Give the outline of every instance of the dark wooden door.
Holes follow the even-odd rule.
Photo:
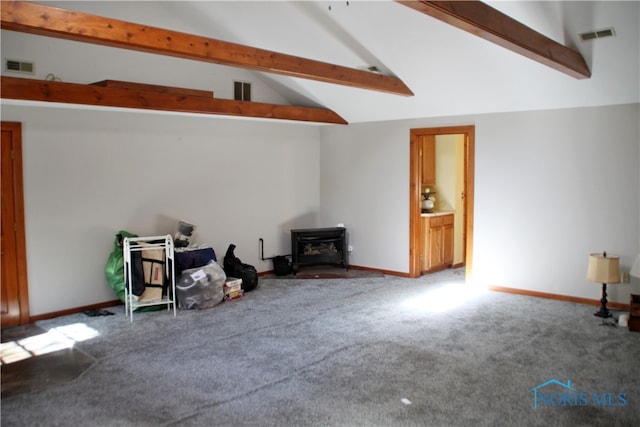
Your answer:
[[[26,252],[25,247],[22,173],[21,125],[18,123],[2,122],[1,141],[1,167],[0,171],[1,197],[1,253],[0,276],[1,299],[0,304],[2,328],[29,323],[28,292],[26,277]]]

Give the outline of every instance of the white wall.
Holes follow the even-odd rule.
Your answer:
[[[435,194],[437,210],[455,210],[457,195],[456,190],[456,186],[458,175],[456,168],[457,163],[456,152],[456,141],[460,135],[436,135],[435,140],[436,176],[436,184],[432,187]]]
[[[333,226],[338,223],[344,223],[347,228],[349,243],[353,248],[349,262],[355,265],[402,272],[408,272],[409,236],[408,232],[409,208],[409,127],[400,122],[381,122],[368,124],[351,124],[347,126],[334,126],[321,128],[320,166],[321,170],[321,186],[320,190],[321,212],[320,222],[326,226]]]
[[[585,280],[588,253],[605,251],[612,255],[619,255],[622,269],[628,271],[640,246],[638,201],[639,157],[640,134],[638,127],[639,108],[635,105],[550,111],[521,114],[490,115],[478,122],[476,153],[476,202],[474,264],[474,277],[483,282],[503,286],[599,299],[600,287]],[[629,284],[609,286],[609,300],[629,303]]]
[[[436,183],[434,187],[437,192],[435,210],[455,210],[454,223],[454,251],[453,264],[458,265],[465,262],[463,232],[464,222],[464,204],[463,195],[465,191],[464,184],[465,168],[464,150],[465,134],[453,134],[451,135],[436,135]]]
[[[476,125],[473,277],[478,283],[595,299],[600,298],[600,287],[585,280],[588,253],[604,250],[621,257],[621,268],[627,271],[640,247],[639,179],[640,161],[639,106],[635,104],[621,106],[399,121],[321,128],[321,223],[345,222],[355,251],[351,255],[351,264],[405,272],[409,270],[409,129],[434,126]],[[610,286],[610,301],[628,302],[629,285]]]
[[[409,128],[474,124],[476,130],[474,246],[474,280],[479,283],[596,299],[601,288],[584,280],[588,253],[603,250],[621,256],[622,270],[628,270],[636,253],[640,252],[640,155],[637,105],[403,121],[320,127],[296,124],[152,114],[2,105],[2,120],[23,122],[24,174],[28,267],[31,315],[36,315],[115,299],[103,273],[116,231],[123,229],[142,235],[174,232],[177,219],[186,219],[197,225],[195,242],[212,244],[220,259],[229,243],[237,244],[236,255],[264,272],[272,268],[270,261],[259,261],[258,238],[265,238],[265,256],[288,253],[290,228],[346,224],[354,250],[349,261],[355,265],[408,273],[409,257]],[[628,302],[629,284],[610,286],[610,301]]]
[[[104,277],[104,268],[118,230],[126,230],[141,235],[174,234],[178,219],[188,220],[197,226],[193,242],[212,245],[220,262],[230,242],[236,244],[237,257],[263,271],[273,268],[270,261],[260,261],[258,239],[265,238],[265,257],[289,253],[291,228],[316,226],[319,207],[319,132],[317,127],[294,124],[152,114],[12,106],[2,105],[2,120],[23,122],[23,157],[30,314],[35,315],[117,299]]]

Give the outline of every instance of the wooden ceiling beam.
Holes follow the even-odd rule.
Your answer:
[[[183,88],[166,86],[145,84],[113,80],[105,80],[93,83],[92,85],[115,88],[132,89],[136,90],[157,92],[169,94],[193,96],[198,96],[212,98],[214,97],[214,91],[209,91]]]
[[[580,53],[565,46],[541,34],[486,4],[479,1],[457,1],[395,0],[399,3],[506,48],[578,79],[590,78],[591,73],[584,59]]]
[[[348,124],[345,120],[334,112],[327,109],[219,99],[199,95],[189,95],[177,92],[175,87],[164,91],[161,86],[149,86],[132,83],[127,89],[122,82],[113,84],[102,82],[89,85],[1,76],[0,92],[2,99],[9,99],[87,105],[103,107],[113,107],[217,115],[312,122],[334,124]]]
[[[266,50],[185,33],[72,11],[40,4],[18,1],[2,1],[1,16],[1,25],[2,29],[115,47],[231,66],[371,90],[409,96],[414,94],[398,77],[389,76]]]

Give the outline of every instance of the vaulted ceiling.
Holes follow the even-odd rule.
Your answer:
[[[252,80],[269,88],[279,99],[279,103],[333,111],[348,123],[424,117],[459,116],[482,113],[634,103],[640,101],[640,8],[638,2],[521,2],[486,2],[491,6],[560,45],[567,46],[586,62],[587,74],[571,73],[522,53],[476,35],[481,32],[477,27],[464,29],[469,23],[455,26],[417,10],[421,2],[371,1],[270,1],[88,2],[47,2],[43,4],[229,42],[314,60],[350,69],[366,70],[372,66],[386,79],[405,84],[410,93],[399,94],[384,90],[371,90],[360,85],[337,84],[328,80],[303,78],[291,73],[244,71],[243,80]],[[178,86],[201,90],[213,90],[218,95],[224,95],[202,71],[204,66],[210,67],[210,74],[234,74],[226,65],[204,64],[188,59],[181,59],[180,73],[191,77],[181,80],[174,69],[148,68],[136,75],[134,67],[118,75],[82,75],[66,81],[85,83],[111,79],[135,81],[152,85]],[[613,27],[615,36],[583,42],[578,34]],[[148,53],[121,53],[122,64],[146,61]],[[98,62],[106,47],[93,47],[96,57],[85,59]],[[554,58],[553,54],[542,51],[542,57]],[[535,44],[531,36],[524,43]],[[379,74],[372,74],[373,80],[380,79]]]

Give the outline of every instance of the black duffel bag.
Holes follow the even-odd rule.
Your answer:
[[[242,261],[233,254],[236,247],[234,244],[230,244],[224,257],[223,262],[223,268],[227,277],[242,278],[242,289],[246,292],[254,290],[258,285],[258,274],[256,268],[253,266],[248,264],[242,263]]]

